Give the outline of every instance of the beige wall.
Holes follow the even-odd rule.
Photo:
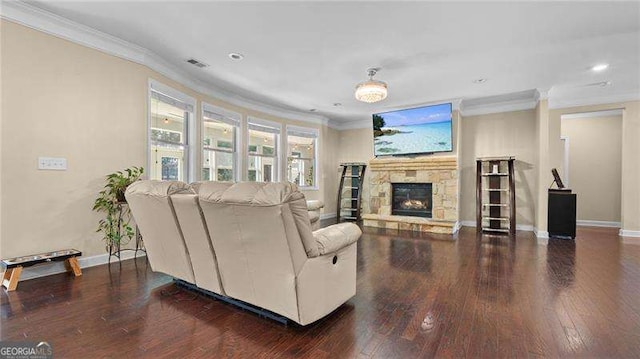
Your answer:
[[[577,220],[620,222],[621,202],[621,162],[622,116],[574,118],[561,120],[561,134],[568,142],[568,167],[569,181],[567,185],[578,195],[577,208]]]
[[[546,168],[541,166],[541,172],[549,171],[554,167],[560,167],[562,159],[561,140],[561,115],[617,109],[623,109],[622,122],[622,160],[621,169],[622,175],[621,198],[621,215],[622,229],[628,231],[640,231],[640,155],[640,141],[637,140],[640,136],[640,101],[625,102],[549,110],[549,163]],[[546,202],[544,208],[539,209],[546,211]]]
[[[373,147],[373,128],[365,128],[363,129],[352,129],[339,131],[339,143],[340,149],[338,157],[338,162],[367,162],[373,158],[374,158]]]
[[[195,92],[143,66],[6,21],[2,20],[1,44],[2,128],[0,146],[1,176],[0,185],[4,190],[1,194],[0,250],[2,258],[64,248],[77,248],[87,256],[105,253],[100,234],[94,232],[100,215],[91,211],[94,198],[103,185],[103,178],[106,174],[132,166],[147,166],[147,96],[149,78],[154,79],[199,100],[250,116],[278,122],[319,129],[319,168],[319,189],[305,193],[308,198],[321,199],[335,206],[334,196],[337,186],[334,179],[323,174],[336,164],[337,134],[335,130],[305,122],[290,121],[231,105]],[[65,157],[68,161],[68,171],[37,171],[38,156]],[[196,118],[199,118],[200,106],[196,106]],[[196,150],[198,161],[202,151]],[[200,127],[196,137],[200,138]]]
[[[535,139],[536,114],[534,110],[521,111],[472,116],[466,116],[462,119],[460,164],[461,170],[461,187],[460,194],[461,220],[475,222],[476,184],[476,158],[490,156],[512,156],[516,157],[515,168],[516,194],[516,225],[532,226],[534,224],[536,183],[534,164],[536,160]]]

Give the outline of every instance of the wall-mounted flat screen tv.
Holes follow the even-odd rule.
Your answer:
[[[373,114],[374,152],[375,156],[388,155],[402,155],[419,154],[452,151],[452,107],[451,103]]]

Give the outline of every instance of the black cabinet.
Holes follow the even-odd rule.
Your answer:
[[[571,193],[571,191],[566,189],[559,190],[549,189],[548,198],[548,231],[550,237],[555,237],[576,238],[576,202],[577,204],[576,194]]]

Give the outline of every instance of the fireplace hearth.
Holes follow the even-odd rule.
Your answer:
[[[432,218],[432,183],[392,183],[392,215],[410,216]]]

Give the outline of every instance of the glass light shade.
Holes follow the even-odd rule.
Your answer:
[[[383,100],[387,97],[387,84],[381,81],[371,80],[360,83],[356,86],[355,96],[357,100],[369,103],[377,102]]]

